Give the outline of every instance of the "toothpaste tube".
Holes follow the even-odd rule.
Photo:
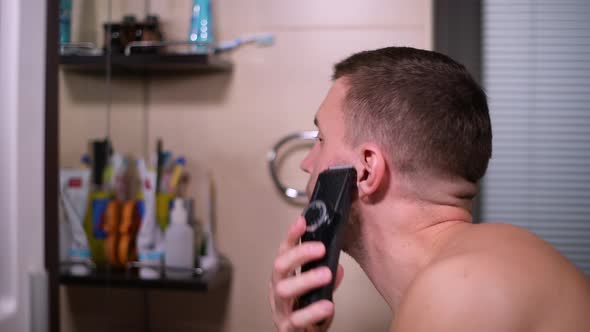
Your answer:
[[[147,279],[152,279],[159,278],[164,249],[164,243],[162,231],[156,222],[156,175],[154,171],[148,171],[144,160],[139,159],[137,163],[137,167],[141,183],[143,202],[143,211],[141,224],[138,232],[137,245],[139,259],[141,266],[139,272],[140,278]]]
[[[90,271],[89,267],[92,263],[90,256],[88,241],[83,225],[87,210],[90,185],[90,169],[62,169],[60,172],[60,200],[63,206],[65,219],[69,226],[71,243],[67,255],[68,259],[72,264],[69,269],[70,273],[76,275],[87,275]]]

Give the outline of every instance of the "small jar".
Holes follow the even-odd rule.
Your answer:
[[[141,41],[150,42],[157,42],[162,41],[162,35],[161,31],[159,27],[159,21],[158,16],[154,15],[147,15],[145,22],[144,22],[138,24],[138,29],[141,29]],[[144,47],[136,50],[144,53],[157,53],[162,47]]]

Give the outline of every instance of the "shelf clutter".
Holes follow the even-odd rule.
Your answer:
[[[238,44],[218,50],[214,45],[213,33],[209,22],[210,12],[208,4],[209,0],[204,1],[198,0],[194,5],[201,9],[192,12],[191,23],[191,32],[187,40],[179,41],[164,40],[164,32],[158,15],[149,14],[142,20],[131,14],[127,14],[119,21],[109,21],[103,23],[103,46],[98,46],[91,42],[71,42],[71,15],[72,3],[68,0],[64,0],[61,5],[63,11],[60,15],[60,64],[65,70],[89,73],[100,73],[109,70],[116,74],[125,73],[131,74],[161,72],[183,73],[188,72],[210,72],[229,71],[232,67],[231,62],[222,59],[218,53],[236,48]],[[180,46],[185,48],[181,51],[176,50]]]
[[[89,142],[90,153],[81,157],[79,168],[64,168],[60,170],[60,266],[60,284],[111,287],[181,289],[206,291],[219,285],[228,285],[231,278],[231,264],[216,248],[213,230],[213,214],[212,183],[208,172],[195,166],[191,175],[187,169],[187,160],[181,155],[174,157],[173,152],[164,150],[162,141],[158,140],[155,153],[151,158],[144,159],[116,152],[109,138],[102,140],[93,140]],[[191,182],[196,182],[196,188],[201,198],[200,219],[195,214],[196,205],[194,197],[189,196],[187,189]]]
[[[187,40],[165,40],[158,15],[148,15],[142,22],[133,15],[125,15],[120,22],[104,22],[104,42],[102,46],[86,41],[72,42],[70,36],[69,10],[66,10],[65,19],[60,30],[60,66],[67,71],[86,73],[103,73],[109,71],[114,74],[134,74],[167,73],[177,74],[188,73],[229,72],[233,67],[232,62],[226,59],[224,55],[244,45],[253,44],[262,47],[273,46],[275,36],[267,32],[240,36],[233,39],[219,42],[215,41],[210,24],[210,15],[209,0],[194,0],[194,6],[201,9],[192,11],[191,30]]]

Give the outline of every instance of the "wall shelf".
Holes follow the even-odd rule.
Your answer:
[[[222,287],[226,287],[231,283],[232,269],[231,264],[226,258],[222,258],[219,265],[216,270],[202,272],[203,274],[185,279],[170,279],[164,277],[152,280],[139,278],[137,271],[125,270],[114,270],[98,269],[88,276],[77,276],[62,272],[59,277],[59,281],[61,285],[70,286],[77,286],[103,288],[121,288],[144,289],[181,290],[204,292]]]
[[[181,74],[190,73],[223,72],[231,71],[233,64],[217,55],[186,53],[159,53],[155,54],[133,54],[128,56],[121,54],[113,54],[111,57],[112,74],[134,74],[167,73]],[[67,71],[95,74],[106,73],[107,55],[62,55],[59,57],[60,67]]]

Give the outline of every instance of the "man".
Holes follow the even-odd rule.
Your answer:
[[[357,172],[357,189],[346,230],[343,250],[355,259],[387,302],[394,316],[391,331],[399,332],[436,331],[590,331],[590,286],[585,276],[546,242],[523,230],[504,224],[473,224],[472,208],[479,181],[485,173],[491,153],[492,133],[485,94],[462,65],[441,54],[409,48],[392,47],[355,54],[335,66],[332,86],[316,115],[315,122],[319,129],[318,139],[301,166],[310,176],[307,192],[311,193],[319,173],[332,165],[352,164]],[[326,267],[299,274],[294,272],[299,266],[324,256],[325,248],[319,243],[297,243],[305,230],[305,220],[299,218],[291,227],[275,261],[271,281],[270,301],[276,327],[280,331],[326,331],[334,315],[334,304],[329,301],[321,301],[301,309],[293,309],[297,298],[311,289],[326,285],[334,277]],[[336,278],[336,285],[342,280],[343,272],[340,266]]]

